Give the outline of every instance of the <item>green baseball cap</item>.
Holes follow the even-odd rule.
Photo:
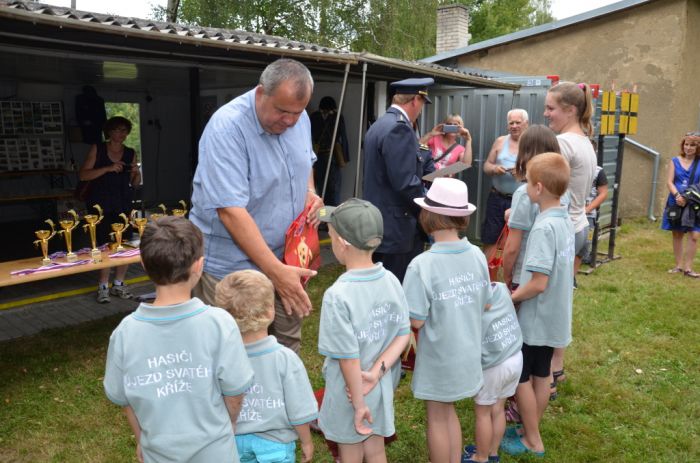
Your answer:
[[[318,212],[318,218],[323,222],[330,223],[341,237],[358,249],[367,250],[372,250],[379,246],[383,237],[383,220],[380,212],[372,203],[356,198],[351,198],[336,207],[324,206]]]

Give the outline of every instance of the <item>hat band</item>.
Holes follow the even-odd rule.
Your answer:
[[[433,200],[426,196],[424,200],[425,204],[432,207],[438,207],[454,209],[459,210],[466,210],[468,209],[468,205],[460,206],[453,206],[441,203],[438,202]]]

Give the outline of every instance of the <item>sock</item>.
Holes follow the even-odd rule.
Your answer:
[[[113,283],[114,286],[123,286],[124,284],[122,280],[119,280],[115,279]]]
[[[99,283],[98,286],[99,289],[108,289],[108,283]]]

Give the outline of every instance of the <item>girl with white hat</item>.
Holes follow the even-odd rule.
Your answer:
[[[426,402],[428,448],[431,462],[460,462],[462,453],[462,436],[460,423],[454,407],[454,401],[477,395],[482,385],[481,350],[481,319],[489,293],[489,275],[485,257],[481,250],[459,234],[467,228],[470,216],[477,208],[468,201],[468,191],[465,182],[450,178],[437,178],[425,196],[414,200],[422,209],[419,220],[425,232],[433,237],[434,243],[429,250],[414,258],[409,265],[403,283],[408,303],[412,328],[419,330],[415,367],[412,382],[412,390],[415,397]]]

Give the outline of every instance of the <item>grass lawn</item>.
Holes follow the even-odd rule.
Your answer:
[[[700,281],[665,272],[673,266],[670,234],[659,231],[657,225],[640,222],[625,224],[618,235],[617,253],[623,258],[602,266],[592,274],[578,277],[579,287],[575,294],[574,340],[567,352],[566,365],[568,380],[560,386],[560,398],[549,406],[541,428],[549,462],[700,462],[699,426],[700,416]],[[0,462],[134,462],[134,440],[120,409],[108,402],[103,393],[102,380],[108,337],[121,318],[115,317],[0,344]],[[398,440],[387,449],[389,462],[427,462],[424,405],[411,397],[409,376],[400,386],[395,399]],[[303,357],[314,388],[323,386],[320,374],[323,358],[315,351],[320,301],[324,290],[343,269],[336,266],[325,268],[309,287],[316,311],[305,323]],[[466,443],[473,442],[473,422],[472,401],[466,400],[457,403]],[[321,440],[317,439],[315,462],[332,462]],[[505,455],[503,462],[519,461]],[[696,258],[695,268],[700,271],[700,260]]]

